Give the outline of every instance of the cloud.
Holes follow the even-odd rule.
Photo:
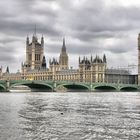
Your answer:
[[[119,0],[117,1],[105,0],[76,0],[72,1],[68,0],[8,0],[0,2],[0,64],[8,65],[12,66],[13,72],[20,68],[20,63],[25,60],[25,42],[27,34],[31,37],[34,32],[35,24],[37,27],[37,35],[39,39],[43,35],[45,39],[45,53],[47,56],[59,56],[61,49],[62,43],[62,39],[65,35],[67,50],[70,57],[77,58],[77,65],[72,58],[69,58],[71,66],[72,62],[76,68],[78,64],[78,56],[81,56],[93,54],[93,55],[106,53],[109,55],[108,60],[108,65],[119,65],[121,59],[124,59],[123,65],[127,63],[126,61],[137,64],[137,56],[133,55],[137,53],[137,35],[139,31],[140,27],[140,4],[138,1],[126,0],[125,3]],[[130,59],[132,54],[134,60]]]

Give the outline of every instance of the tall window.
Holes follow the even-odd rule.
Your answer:
[[[32,59],[32,54],[29,54],[29,61],[33,60]]]
[[[35,54],[35,59],[36,61],[40,61],[40,54]]]

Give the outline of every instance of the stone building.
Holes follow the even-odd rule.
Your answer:
[[[89,59],[85,57],[84,57],[81,61],[79,56],[79,69],[70,69],[69,66],[69,60],[66,47],[65,40],[63,37],[63,41],[62,46],[59,58],[59,60],[53,58],[49,60],[49,68],[46,68],[46,62],[44,54],[44,40],[45,39],[41,38],[41,44],[39,43],[37,37],[34,35],[33,35],[31,44],[30,42],[29,44],[29,37],[27,37],[26,44],[26,61],[23,65],[22,63],[22,71],[21,76],[22,74],[22,79],[38,80],[42,80],[67,81],[87,82],[104,82],[105,78],[106,60],[106,56],[104,55],[102,59],[97,56],[96,56],[94,60],[91,55],[90,61]]]
[[[140,34],[138,40],[139,60],[138,59],[139,65],[139,72],[138,74],[139,76],[135,75],[131,75],[128,71],[124,70],[114,69],[107,69],[107,62],[105,54],[101,59],[98,55],[94,59],[92,55],[90,58],[86,57],[81,58],[80,56],[79,59],[79,67],[80,68],[76,69],[69,68],[69,58],[67,52],[65,41],[65,39],[63,39],[62,47],[60,53],[59,60],[53,58],[49,60],[49,66],[47,69],[46,59],[44,55],[44,39],[42,35],[41,39],[41,43],[40,44],[37,37],[35,33],[32,37],[32,41],[30,43],[29,37],[27,37],[26,42],[26,59],[25,63],[22,63],[21,70],[21,72],[14,73],[10,73],[8,68],[8,70],[4,73],[2,71],[2,66],[0,69],[0,79],[3,80],[23,80],[21,79],[28,80],[40,80],[61,81],[67,81],[80,82],[101,83],[112,83],[133,84],[137,84],[137,80],[140,83]]]
[[[0,80],[21,80],[22,79],[21,74],[19,71],[15,73],[10,73],[9,69],[8,65],[5,72],[2,71],[2,66],[0,69]]]
[[[120,69],[106,69],[105,76],[105,83],[111,83],[126,84],[137,84],[138,82],[137,77],[139,76],[135,75],[132,75],[128,70]]]
[[[80,75],[79,79],[80,77],[79,81],[82,82],[104,82],[105,78],[106,62],[106,57],[104,54],[103,59],[99,58],[99,56],[96,56],[94,60],[92,56],[91,57],[89,61],[89,59],[85,57],[81,60],[79,56],[79,75]]]

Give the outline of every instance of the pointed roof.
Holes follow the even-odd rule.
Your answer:
[[[65,39],[64,37],[63,39],[63,44],[62,49],[62,53],[65,52],[66,52]]]
[[[103,56],[103,62],[106,63],[107,62],[105,53]]]
[[[9,67],[7,65],[6,72],[7,73],[9,73]]]
[[[29,36],[27,34],[26,43],[27,44],[29,44]]]

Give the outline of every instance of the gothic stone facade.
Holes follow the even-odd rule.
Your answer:
[[[84,82],[92,82],[92,83],[96,82],[117,83],[123,83],[127,84],[131,83],[136,83],[137,75],[134,76],[127,72],[122,74],[118,73],[118,69],[116,74],[116,72],[111,70],[112,69],[107,69],[107,62],[105,54],[101,59],[98,55],[94,58],[91,56],[90,58],[84,57],[81,59],[79,56],[79,67],[80,68],[76,69],[69,68],[69,59],[65,43],[65,39],[63,39],[63,41],[62,48],[60,53],[59,60],[53,58],[49,60],[49,66],[47,69],[46,64],[46,60],[44,54],[44,39],[45,38],[41,37],[41,42],[39,42],[37,37],[34,33],[31,43],[28,36],[26,42],[26,59],[25,63],[22,63],[21,72],[22,73],[17,73],[13,74],[9,73],[9,70],[4,73],[2,73],[2,69],[1,67],[0,75],[0,79],[3,80],[22,80],[20,79],[29,80],[42,80],[63,81]],[[139,66],[140,64],[140,37],[138,38],[139,58]],[[140,74],[140,67],[139,69],[139,76]],[[140,76],[139,78],[139,84],[140,82]]]
[[[60,53],[59,60],[53,58],[49,60],[49,68],[46,68],[46,61],[44,56],[43,58],[44,50],[44,38],[41,38],[41,43],[39,43],[37,37],[35,36],[33,36],[32,41],[33,42],[29,43],[29,39],[27,36],[26,47],[26,61],[22,66],[21,78],[27,80],[46,80],[61,81],[90,82],[104,82],[105,78],[106,61],[106,57],[104,54],[103,59],[102,59],[97,56],[96,57],[94,60],[92,57],[92,55],[90,59],[84,57],[81,61],[79,57],[79,69],[73,69],[69,68],[69,60],[65,43],[65,39],[63,39],[63,41],[62,48]],[[38,59],[36,61],[36,56],[39,56],[39,62]],[[43,59],[44,57],[44,61]]]

